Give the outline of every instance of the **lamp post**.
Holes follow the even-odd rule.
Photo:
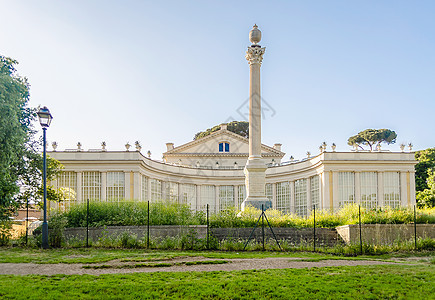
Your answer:
[[[53,117],[50,113],[49,109],[45,106],[39,110],[37,114],[38,114],[40,124],[43,130],[43,213],[42,236],[42,249],[49,249],[48,240],[48,233],[47,212],[47,190],[46,181],[47,183],[46,176],[47,170],[46,151],[46,131],[50,124]]]

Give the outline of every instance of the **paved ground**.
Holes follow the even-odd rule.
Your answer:
[[[183,257],[170,260],[146,262],[122,262],[118,260],[100,264],[45,264],[23,263],[0,263],[0,274],[26,275],[29,274],[52,275],[58,274],[75,275],[87,274],[96,275],[122,273],[145,272],[173,272],[196,271],[228,271],[241,270],[264,269],[306,268],[318,267],[341,266],[374,265],[395,264],[391,262],[374,261],[352,260],[335,260],[305,261],[301,258],[273,258],[251,259],[210,259],[199,257]],[[204,264],[186,265],[185,262],[206,262],[208,261],[225,261],[228,263],[216,264]],[[152,266],[152,264],[166,263],[173,264],[170,266]],[[146,266],[136,266],[139,264],[146,264]],[[91,266],[91,268],[84,268],[84,266]]]

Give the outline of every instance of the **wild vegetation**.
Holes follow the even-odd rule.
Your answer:
[[[148,202],[90,202],[88,219],[90,227],[113,226],[125,226],[146,225],[148,221]],[[173,203],[159,202],[150,204],[150,225],[206,225],[206,213],[202,211],[194,211],[187,205]],[[366,224],[408,224],[414,222],[414,210],[409,208],[387,208],[369,209],[361,207],[361,223]],[[258,219],[261,211],[250,207],[243,212],[232,208],[209,215],[209,223],[211,227],[253,227]],[[357,224],[359,220],[359,210],[358,205],[348,205],[334,213],[327,210],[316,210],[316,227],[333,228],[341,225],[352,224]],[[301,217],[294,214],[284,214],[277,210],[267,210],[265,214],[273,227],[294,227],[301,228],[314,226],[314,214],[312,213],[307,217]],[[62,219],[66,227],[85,227],[87,218],[87,204],[73,205],[69,211],[51,214],[51,222],[58,222]],[[424,208],[416,210],[416,221],[420,224],[435,224],[435,208]]]

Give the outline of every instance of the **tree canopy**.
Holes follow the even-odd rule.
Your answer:
[[[393,131],[389,129],[367,129],[360,132],[356,135],[349,138],[348,141],[348,145],[352,146],[356,146],[364,150],[362,145],[369,146],[372,151],[373,147],[377,147],[384,142],[388,144],[392,144],[396,142],[397,134]]]
[[[32,123],[36,118],[36,109],[28,107],[29,95],[29,85],[27,79],[18,75],[15,66],[18,62],[12,59],[0,55],[0,112],[1,116],[0,121],[0,219],[7,219],[10,214],[19,206],[22,200],[29,197],[33,200],[38,200],[37,192],[41,187],[41,181],[42,157],[38,150],[42,142],[34,140],[35,132],[32,127]],[[48,159],[48,178],[52,177],[60,167],[60,163],[56,162],[52,159]]]
[[[249,136],[249,122],[243,121],[233,121],[227,124],[227,128],[228,130],[237,134],[243,137],[248,138]],[[199,132],[195,134],[194,139],[195,140],[209,135],[212,133],[217,131],[221,129],[221,125],[217,125],[204,131]]]
[[[416,195],[417,202],[420,207],[427,206],[431,207],[435,206],[435,148],[427,148],[429,149],[417,151],[415,154],[415,157],[418,163],[415,167],[415,171]]]

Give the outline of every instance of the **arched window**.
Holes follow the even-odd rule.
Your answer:
[[[220,144],[219,142],[219,152],[229,152],[229,143],[225,142],[221,142]]]

